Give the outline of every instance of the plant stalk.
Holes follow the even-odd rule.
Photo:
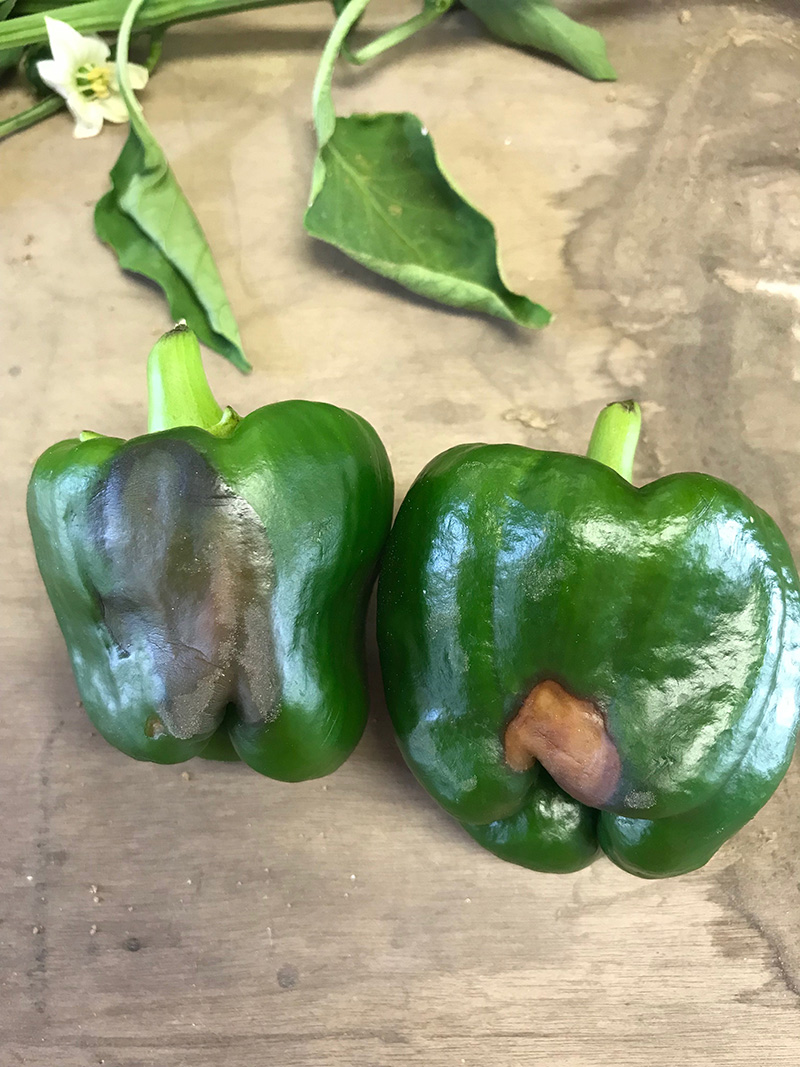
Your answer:
[[[343,47],[342,53],[350,63],[359,65],[363,64],[408,39],[437,20],[451,8],[454,0],[443,0],[439,4],[430,6],[417,15],[381,35],[371,42],[356,51]]]
[[[118,31],[128,3],[124,0],[87,0],[80,3],[9,19],[0,24],[0,49],[22,46],[48,41],[44,20],[45,15],[66,22],[83,34]],[[150,0],[135,22],[137,30],[170,25],[217,15],[305,2],[310,0]]]
[[[65,100],[59,95],[54,93],[21,112],[4,120],[0,120],[0,140],[26,129],[65,108]]]
[[[186,325],[180,324],[160,338],[151,351],[147,367],[148,397],[148,432],[152,433],[176,427],[197,426],[212,432],[224,421],[225,414],[213,395],[204,371],[200,349],[196,336]]]
[[[324,47],[317,70],[312,95],[312,106],[314,122],[319,146],[325,145],[333,134],[336,118],[332,100],[332,81],[335,64],[349,32],[368,7],[370,0],[350,0],[338,18]]]
[[[600,413],[593,429],[587,454],[588,457],[604,464],[614,470],[628,481],[632,481],[634,459],[641,428],[641,411],[639,405],[632,400],[608,404]]]

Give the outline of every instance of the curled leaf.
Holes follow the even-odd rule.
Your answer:
[[[528,327],[542,327],[551,319],[548,310],[507,288],[498,269],[495,232],[492,223],[454,189],[437,159],[432,140],[417,117],[407,112],[337,118],[329,139],[320,146],[311,203],[305,215],[305,227],[311,235],[335,245],[362,264],[424,296],[452,306],[488,313]]]
[[[117,55],[117,77],[130,119],[130,133],[111,174],[112,189],[95,206],[95,225],[98,236],[115,250],[122,267],[150,278],[164,290],[173,320],[183,319],[204,343],[224,356],[242,371],[251,369],[243,352],[239,332],[207,240],[161,149],[148,126],[131,89],[128,75],[127,55],[132,23],[143,0],[131,0],[120,28]]]
[[[462,0],[463,4],[479,18],[496,37],[513,44],[536,49],[556,56],[580,73],[593,80],[616,80],[617,74],[608,59],[604,39],[599,32],[568,17],[549,0]]]
[[[97,236],[114,250],[123,268],[151,279],[164,291],[173,321],[184,319],[204,343],[227,358],[242,371],[251,368],[244,355],[238,330],[210,249],[199,223],[175,178],[160,148],[149,133],[144,136],[140,125],[132,124],[128,138],[111,173],[112,187],[96,205],[94,218]]]
[[[338,19],[323,52],[314,88],[314,118],[319,143],[305,225],[311,235],[334,245],[364,265],[422,295],[445,304],[491,314],[531,328],[547,325],[551,315],[545,308],[508,289],[499,271],[495,233],[492,223],[455,189],[437,159],[431,138],[417,117],[407,112],[336,117],[331,90],[334,64],[351,28],[359,19],[370,0],[350,0]]]

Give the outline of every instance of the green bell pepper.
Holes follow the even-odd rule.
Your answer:
[[[328,404],[296,400],[271,404],[241,419],[230,409],[222,411],[209,391],[195,335],[181,325],[157,342],[148,364],[149,434],[128,441],[88,433],[52,446],[36,463],[28,491],[28,515],[38,564],[69,651],[82,702],[95,726],[113,746],[138,759],[174,764],[198,755],[241,759],[262,774],[289,782],[325,775],[345,761],[361,737],[367,714],[363,637],[368,596],[391,519],[394,485],[387,455],[375,431],[359,416]]]
[[[386,550],[378,596],[379,645],[388,706],[405,758],[422,784],[481,844],[502,858],[539,871],[574,871],[590,863],[601,848],[619,866],[644,878],[676,875],[698,868],[768,800],[788,768],[797,729],[800,674],[800,588],[788,546],[774,522],[737,489],[705,474],[674,474],[637,489],[629,483],[641,420],[636,404],[610,404],[598,420],[587,457],[540,451],[516,445],[462,445],[437,456],[423,471],[403,502]]]

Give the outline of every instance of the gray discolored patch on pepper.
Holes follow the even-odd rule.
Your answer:
[[[270,612],[275,580],[273,555],[263,524],[250,504],[236,493],[188,442],[169,438],[152,438],[125,445],[109,463],[87,510],[90,545],[87,582],[95,592],[109,640],[108,652],[111,663],[134,657],[141,670],[157,681],[161,696],[154,731],[162,727],[175,738],[186,739],[213,732],[230,701],[235,701],[245,722],[264,723],[276,717],[279,690]]]

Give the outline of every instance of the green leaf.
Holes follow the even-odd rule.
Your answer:
[[[184,319],[201,340],[243,370],[251,369],[243,353],[239,332],[205,235],[150,129],[131,90],[127,70],[127,55],[132,21],[143,0],[132,0],[121,25],[117,53],[117,77],[130,117],[130,134],[111,173],[112,188],[98,203],[95,210],[96,234],[114,249],[123,268],[148,277],[163,289],[174,320]]]
[[[449,305],[491,314],[532,328],[547,325],[551,315],[545,308],[508,289],[499,272],[494,225],[454,188],[439,163],[431,139],[416,116],[405,113],[336,117],[330,89],[334,64],[350,28],[361,15],[369,0],[351,0],[336,24],[323,53],[314,89],[314,116],[319,146],[304,225],[310,234],[341,249],[358,262],[424,296]]]
[[[506,288],[499,271],[494,225],[455,190],[438,164],[432,141],[416,116],[408,113],[337,117],[332,136],[320,149],[319,160],[324,171],[322,183],[305,215],[305,228],[313,236],[337,246],[360,263],[422,295],[452,306],[488,313],[530,327],[543,327],[551,318],[545,308]]]
[[[18,0],[0,0],[0,21],[1,21],[7,18],[13,9],[17,1]]]
[[[616,80],[616,72],[608,60],[604,39],[598,31],[572,20],[547,0],[462,0],[463,4],[479,18],[496,37],[513,44],[528,47],[555,55],[580,73],[593,80],[608,81]]]
[[[243,353],[239,333],[215,263],[200,225],[156,142],[143,134],[141,124],[132,125],[130,134],[111,173],[112,188],[98,203],[95,210],[95,228],[100,239],[113,248],[123,268],[149,278],[164,290],[173,320],[184,319],[201,341],[227,358],[242,371],[251,368]]]

